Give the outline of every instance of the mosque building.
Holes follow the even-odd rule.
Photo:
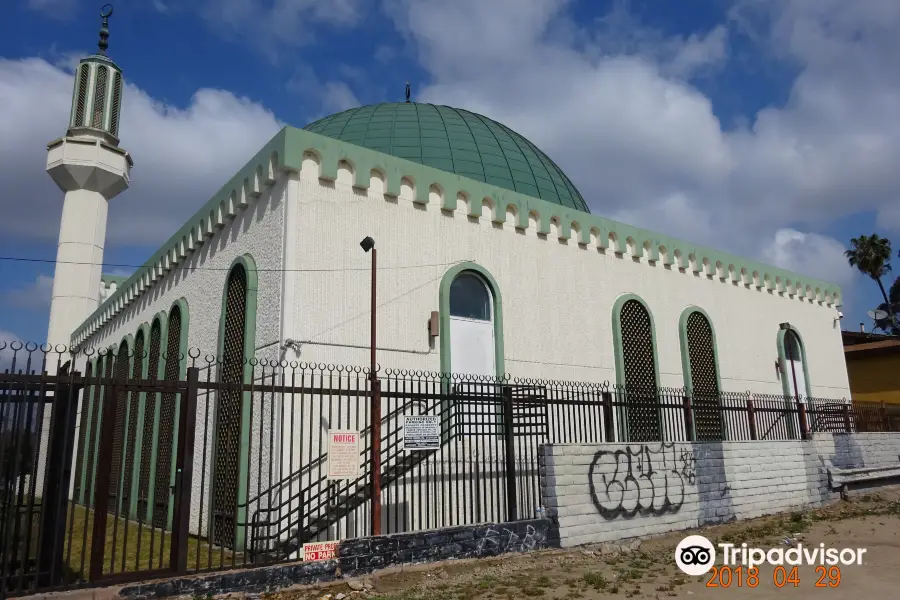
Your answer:
[[[104,36],[98,53],[82,60],[76,71],[68,132],[48,146],[47,171],[64,192],[48,341],[77,349],[108,348],[110,356],[144,357],[121,365],[141,376],[184,377],[190,347],[203,356],[356,366],[368,366],[373,254],[359,245],[367,236],[377,252],[376,276],[377,360],[381,368],[621,384],[646,388],[679,387],[713,396],[724,391],[830,398],[850,397],[840,329],[841,292],[839,286],[592,214],[597,198],[584,197],[560,165],[527,138],[503,124],[465,109],[410,101],[361,106],[320,119],[301,128],[286,126],[261,148],[246,148],[247,163],[207,198],[196,198],[197,210],[127,279],[102,274],[108,204],[127,189],[133,158],[119,146],[123,71],[107,56]]]

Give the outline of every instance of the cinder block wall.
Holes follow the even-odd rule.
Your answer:
[[[545,445],[540,448],[542,495],[549,514],[558,520],[561,545],[565,547],[657,534],[700,526],[756,517],[824,503],[839,496],[829,488],[828,471],[829,466],[846,468],[900,465],[900,434],[875,433],[871,434],[818,434],[808,441],[774,441],[698,443],[680,442],[586,445]]]

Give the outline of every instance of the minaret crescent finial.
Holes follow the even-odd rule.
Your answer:
[[[101,28],[99,32],[100,39],[98,43],[99,51],[101,55],[106,55],[106,51],[108,47],[108,43],[109,31],[108,27],[109,23],[109,18],[113,13],[113,6],[110,4],[105,4],[101,9],[100,15],[102,19]]]

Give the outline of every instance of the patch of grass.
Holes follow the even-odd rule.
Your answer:
[[[523,590],[523,595],[531,597],[537,597],[545,595],[546,591],[544,588],[527,588]]]
[[[609,584],[608,580],[601,574],[596,572],[588,572],[583,575],[582,580],[588,585],[597,590],[602,590],[607,588]]]
[[[500,582],[495,576],[488,575],[477,582],[476,586],[480,589],[488,589],[496,586]]]
[[[536,586],[541,587],[548,587],[552,584],[550,580],[547,576],[543,575],[538,577],[535,583]]]

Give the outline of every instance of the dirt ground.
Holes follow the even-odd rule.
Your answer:
[[[890,490],[813,510],[676,533],[646,541],[622,545],[605,545],[467,561],[451,561],[323,587],[264,595],[269,600],[497,600],[527,598],[541,599],[690,598],[697,600],[717,598],[783,598],[810,599],[824,596],[834,598],[882,599],[897,598],[900,587],[900,490]],[[848,548],[868,548],[861,566],[840,566],[840,572],[818,573],[814,567],[800,567],[793,577],[788,567],[779,580],[784,587],[776,587],[773,566],[760,567],[756,588],[744,577],[740,587],[736,573],[728,586],[708,587],[711,574],[693,578],[680,573],[674,562],[674,549],[680,540],[693,532],[703,535],[715,543],[734,542],[764,549],[797,545]],[[720,551],[715,562],[722,563]]]

